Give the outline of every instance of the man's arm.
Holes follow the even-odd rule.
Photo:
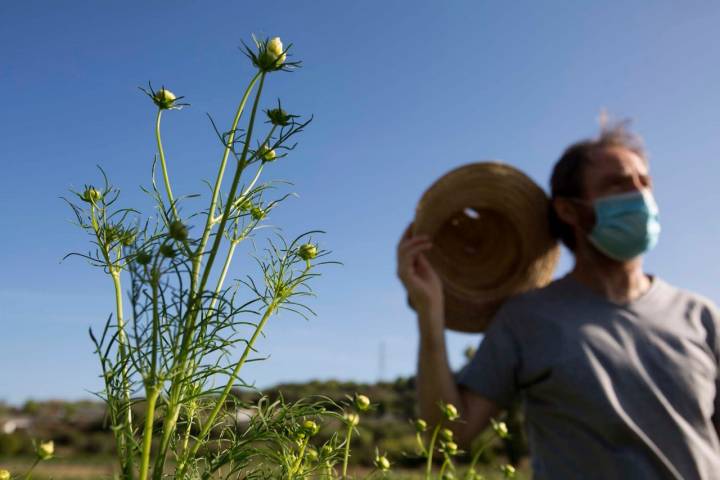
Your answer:
[[[456,405],[461,421],[449,422],[445,426],[453,431],[456,442],[460,448],[468,449],[473,439],[486,428],[491,418],[499,413],[499,409],[494,402],[457,384],[448,363],[444,330],[436,330],[431,327],[444,324],[441,318],[422,318],[427,315],[443,315],[442,310],[433,312],[419,312],[420,339],[418,365],[416,381],[420,415],[431,428],[444,419],[438,405],[439,400]]]

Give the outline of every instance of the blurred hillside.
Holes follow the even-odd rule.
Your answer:
[[[308,397],[326,396],[337,403],[358,392],[369,396],[375,408],[363,414],[359,427],[360,436],[353,439],[351,463],[370,466],[376,447],[386,452],[396,465],[411,467],[423,462],[415,453],[417,444],[413,424],[417,410],[414,377],[400,377],[393,381],[371,384],[332,380],[277,385],[261,392],[244,389],[234,391],[238,405],[251,406],[263,393],[273,400],[280,398],[289,403]],[[41,402],[29,401],[20,407],[0,403],[0,460],[28,457],[33,455],[33,439],[54,440],[58,457],[68,459],[83,459],[94,461],[104,458],[111,463],[114,450],[113,438],[106,424],[106,411],[103,402],[90,401],[68,402],[54,400]],[[497,441],[483,453],[482,461],[491,462],[501,456],[516,464],[528,453],[522,429],[522,421],[516,408],[505,418],[513,435],[510,441]],[[314,440],[318,445],[327,440],[340,426],[327,422]],[[235,406],[235,417],[240,428],[253,409]],[[136,414],[142,416],[142,400],[135,405]],[[481,441],[492,436],[487,430],[477,439]]]

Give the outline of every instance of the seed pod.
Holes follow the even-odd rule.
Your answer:
[[[154,94],[152,98],[155,104],[161,109],[168,109],[172,107],[177,97],[171,92],[163,87]]]
[[[159,251],[161,255],[167,258],[174,258],[177,254],[173,247],[168,244],[164,244],[160,246]]]
[[[54,443],[51,439],[51,441],[43,442],[40,443],[37,448],[37,453],[38,457],[42,460],[47,460],[53,457],[54,451]]]
[[[102,193],[93,187],[91,186],[87,187],[83,193],[82,198],[86,202],[94,204],[98,202],[102,197]]]
[[[188,236],[188,231],[186,226],[179,220],[174,220],[169,226],[169,230],[168,234],[171,238],[175,240],[182,241],[186,240]]]
[[[307,260],[314,259],[317,254],[317,247],[311,243],[307,243],[302,245],[298,249],[298,254],[303,260]]]

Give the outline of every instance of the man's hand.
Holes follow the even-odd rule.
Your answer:
[[[406,289],[410,305],[414,308],[421,318],[436,319],[442,317],[437,315],[424,315],[422,314],[442,312],[444,305],[443,289],[441,280],[427,259],[421,252],[432,247],[432,243],[427,235],[412,236],[412,222],[404,232],[397,246],[397,274]],[[421,324],[421,330],[427,330],[436,333],[443,331],[444,325],[428,325],[426,329]]]

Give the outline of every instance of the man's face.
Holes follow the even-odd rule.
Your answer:
[[[621,147],[610,147],[596,151],[584,171],[585,192],[584,199],[590,203],[601,197],[628,192],[645,188],[652,189],[652,183],[647,164],[638,154]]]
[[[595,151],[584,171],[584,193],[580,201],[560,198],[555,200],[556,209],[563,221],[576,227],[576,243],[579,248],[591,248],[586,236],[593,229],[596,220],[593,205],[594,200],[604,197],[644,189],[652,189],[652,183],[647,164],[639,155],[627,149],[620,147],[608,147]]]

